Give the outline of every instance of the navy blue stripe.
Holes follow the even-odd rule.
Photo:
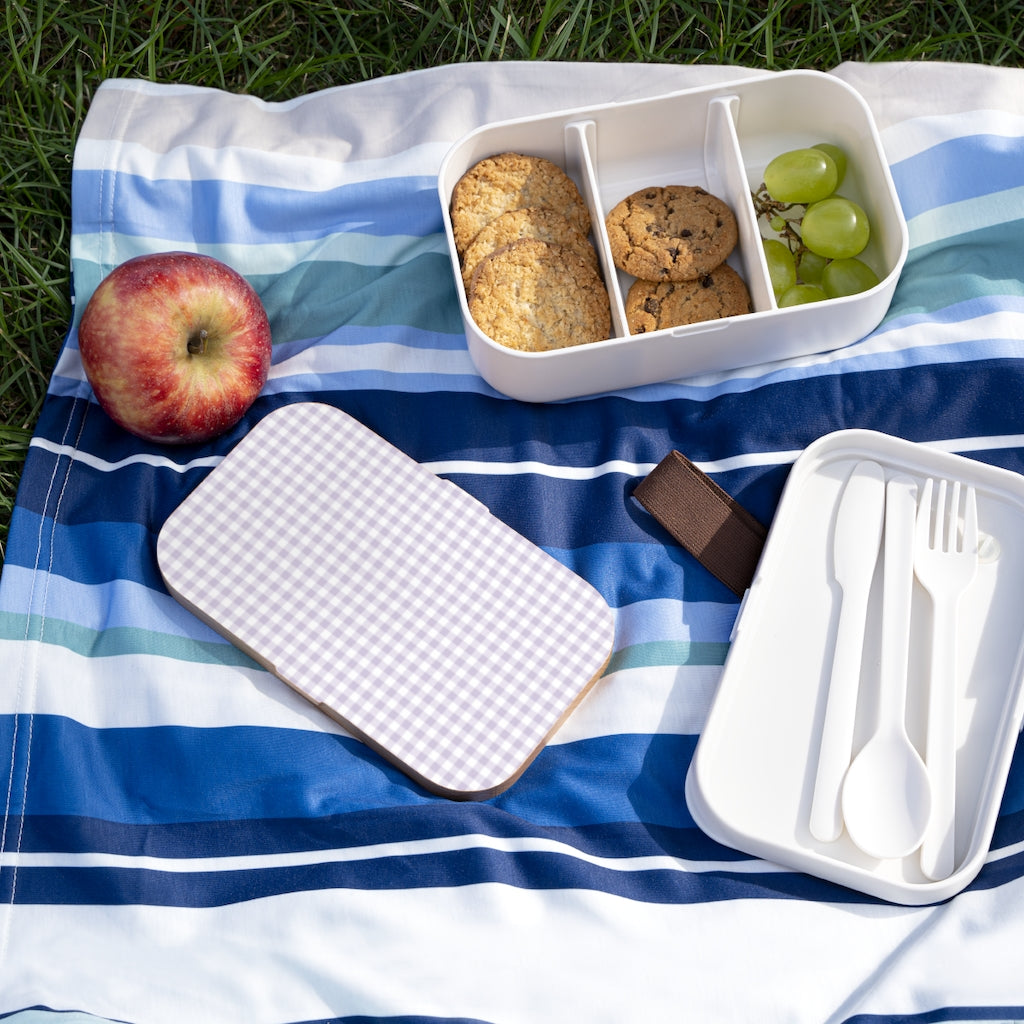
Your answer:
[[[843,1024],[941,1024],[941,1022],[966,1022],[972,1024],[983,1021],[994,1021],[1000,1024],[1010,1024],[1024,1020],[1024,1004],[997,1006],[970,1006],[946,1007],[908,1014],[857,1014],[844,1020]]]
[[[68,527],[23,511],[19,519],[19,533],[8,546],[7,561],[26,568],[44,567],[53,564],[64,566],[66,577],[83,584],[102,584],[124,579],[165,593],[155,554],[156,536],[142,526],[129,522],[87,523]]]
[[[559,405],[533,406],[476,394],[456,393],[328,392],[316,398],[343,409],[419,462],[477,459],[514,462],[528,459],[568,466],[591,466],[615,457],[652,465],[674,446],[700,462],[749,451],[753,437],[759,440],[758,450],[797,450],[829,431],[853,426],[868,427],[917,440],[1016,433],[1020,426],[1018,405],[1024,374],[1018,361],[1003,359],[866,372],[777,383],[749,393],[723,396],[705,403],[681,399],[655,407],[612,396]],[[155,448],[127,435],[94,409],[86,419],[80,449],[112,462]],[[296,399],[279,395],[262,397],[242,425],[212,444],[157,449],[162,456],[184,463],[200,456],[226,453],[257,418]],[[55,443],[65,443],[75,435],[81,410],[72,410],[73,399],[49,396],[40,419],[40,435]],[[490,476],[476,485],[478,496],[487,487],[507,488],[507,478]],[[906,396],[915,396],[915,410],[907,410]],[[609,432],[621,436],[610,448]],[[71,415],[75,429],[66,429]]]
[[[1017,359],[987,359],[974,362],[918,366],[782,381],[739,394],[726,394],[705,402],[682,398],[662,403],[646,403],[619,396],[605,396],[569,403],[534,406],[475,393],[403,393],[374,390],[323,392],[315,398],[342,409],[420,462],[474,459],[507,462],[530,460],[569,466],[593,466],[618,457],[641,463],[656,463],[672,446],[701,462],[753,451],[796,451],[827,432],[841,428],[867,427],[916,440],[1017,433],[1020,428],[1019,404],[1024,382],[1024,370]],[[211,445],[153,449],[105,423],[98,411],[87,418],[79,447],[111,462],[133,453],[156,451],[180,462],[229,450],[245,431],[244,425]],[[78,423],[66,430],[72,399],[49,395],[39,423],[40,435],[55,443],[73,442]],[[277,394],[260,398],[246,424],[297,397]],[[558,519],[572,518],[578,507],[559,511]]]
[[[0,900],[27,905],[144,905],[198,908],[220,906],[295,892],[352,888],[365,891],[446,888],[492,883],[537,891],[570,889],[598,891],[639,902],[676,905],[757,899],[794,899],[843,904],[882,905],[884,901],[802,873],[779,871],[727,871],[688,872],[669,868],[621,870],[553,852],[529,851],[510,853],[480,847],[449,851],[289,866],[186,872],[161,871],[147,868],[19,866],[16,876],[12,869],[0,870]],[[1021,876],[1024,857],[1016,857],[1012,873],[1002,861],[986,866],[969,890],[988,889]]]
[[[417,1015],[396,1015],[381,1016],[351,1015],[298,1022],[293,1024],[495,1024],[479,1018],[455,1017],[440,1017],[415,1014]],[[57,1023],[62,1015],[79,1014],[93,1024],[129,1024],[112,1018],[100,1018],[83,1010],[73,1009],[56,1009],[39,1004],[7,1012],[0,1012],[0,1020],[11,1020],[14,1024],[18,1024],[18,1018],[23,1014],[33,1013],[33,1022],[38,1023],[40,1013],[52,1014]]]
[[[492,1024],[479,1018],[455,1017],[439,1017],[419,1015],[407,1015],[382,1017],[376,1016],[356,1015],[305,1022],[301,1024]]]
[[[122,172],[116,175],[117,186],[102,205],[94,199],[114,176],[103,170],[76,170],[72,180],[72,202],[76,210],[75,233],[88,234],[115,226],[120,234],[211,244],[270,244],[321,238],[341,232],[356,232],[377,235],[429,235],[444,230],[436,187],[436,176],[397,177],[343,185],[332,189],[308,191],[211,179],[198,180],[150,179]]]
[[[694,861],[743,861],[749,857],[715,842],[697,828],[668,827],[634,821],[571,825],[547,825],[503,809],[497,802],[469,803],[434,801],[419,804],[387,806],[319,817],[134,824],[81,817],[48,815],[13,816],[9,819],[8,834],[19,836],[19,849],[24,853],[100,853],[168,858],[222,857],[335,850],[395,843],[408,843],[466,835],[481,835],[501,839],[543,838],[590,856],[614,858],[668,855]]]
[[[21,785],[14,786],[10,814],[82,816],[136,824],[194,821],[228,821],[273,818],[316,818],[377,807],[412,805],[438,801],[361,743],[348,737],[314,731],[248,726],[205,728],[174,726],[93,729],[65,717],[37,714],[31,719],[0,716],[0,751],[10,751],[17,731],[19,757],[30,751],[32,768],[23,799]],[[513,787],[495,799],[495,807],[543,825],[558,826],[641,820],[637,802],[642,800],[644,822],[680,829],[693,826],[683,796],[683,777],[695,740],[690,736],[628,734],[546,746]],[[0,762],[0,777],[9,778],[7,753]],[[631,779],[629,794],[620,783],[623,778]],[[125,778],[132,781],[127,792],[121,782]]]
[[[777,384],[744,396],[725,396],[703,405],[680,399],[654,412],[644,404],[613,396],[564,405],[533,407],[476,395],[437,395],[346,392],[323,395],[421,462],[483,458],[512,461],[537,459],[570,465],[589,465],[615,455],[651,465],[674,447],[698,461],[744,450],[744,438],[761,437],[767,450],[798,450],[826,432],[845,427],[869,427],[914,440],[1018,433],[1020,426],[1019,406],[1024,384],[1019,363],[995,359],[970,365],[957,364],[862,373]],[[153,554],[156,535],[168,515],[209,470],[179,474],[140,465],[106,474],[78,462],[63,486],[70,460],[32,447],[19,494],[19,509],[52,516],[59,500],[61,527],[54,537],[61,573],[82,583],[124,578],[161,588]],[[516,477],[459,474],[452,478],[514,529],[544,548],[562,552],[603,543],[662,544],[667,559],[686,559],[630,496],[638,478],[609,474],[585,481],[568,481],[532,473]],[[765,524],[771,522],[789,466],[753,467],[715,475],[721,484]],[[128,436],[93,405],[82,429],[81,448],[114,462],[152,448]],[[50,396],[38,424],[42,435],[59,444],[75,437],[87,403]],[[278,396],[261,398],[241,425],[211,445],[160,449],[160,453],[183,462],[201,456],[227,453],[259,417],[288,401]],[[37,529],[12,531],[7,556],[15,565],[35,566]],[[976,457],[1016,471],[1024,471],[1024,452],[1020,448],[977,453]],[[603,451],[611,425],[629,439],[630,451]],[[625,590],[609,596],[618,605],[650,594],[623,580]],[[87,545],[63,530],[65,525],[90,538]],[[915,414],[905,412],[908,394],[915,395]],[[723,598],[714,587],[701,593],[710,600]],[[517,443],[520,436],[550,439]],[[694,586],[711,586],[694,575]]]
[[[352,888],[365,891],[446,888],[492,883],[537,891],[576,889],[599,891],[639,902],[665,904],[707,903],[737,899],[813,899],[837,903],[876,903],[874,899],[801,874],[769,871],[764,873],[688,872],[671,869],[618,870],[554,853],[539,852],[503,853],[480,847],[442,853],[248,870],[165,872],[142,868],[76,867],[47,868],[20,866],[12,899],[17,904],[56,905],[144,905],[198,908],[220,906],[294,892]],[[0,872],[0,899],[10,903],[13,871]]]

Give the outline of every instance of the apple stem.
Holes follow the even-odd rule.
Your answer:
[[[200,328],[197,332],[193,333],[189,338],[187,345],[187,351],[193,355],[200,355],[205,352],[208,333],[206,329]]]

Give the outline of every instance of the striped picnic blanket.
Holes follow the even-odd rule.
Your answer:
[[[1024,758],[1017,751],[987,864],[967,890],[938,907],[900,908],[717,845],[693,824],[683,781],[728,649],[738,598],[671,542],[630,496],[635,485],[672,447],[682,451],[767,524],[794,458],[809,442],[837,428],[868,427],[1024,472],[1024,71],[936,64],[843,64],[833,72],[862,92],[875,115],[910,229],[910,254],[888,315],[870,337],[830,354],[541,406],[505,399],[479,379],[467,354],[436,189],[437,168],[452,141],[484,122],[695,87],[755,73],[741,68],[511,63],[447,67],[328,90],[276,105],[215,90],[110,80],[96,93],[75,151],[71,250],[76,316],[103,275],[137,252],[195,248],[226,260],[253,283],[268,308],[275,340],[271,380],[244,422],[211,445],[169,449],[142,443],[113,426],[90,398],[71,325],[25,465],[0,590],[0,1016],[20,1023],[103,1019],[148,1024],[343,1022],[661,1022],[986,1021],[1024,1018]],[[178,605],[164,590],[154,555],[165,519],[259,418],[284,404],[313,399],[339,407],[427,467],[470,492],[500,518],[596,586],[616,614],[615,653],[596,687],[514,786],[490,801],[461,803],[430,796]]]

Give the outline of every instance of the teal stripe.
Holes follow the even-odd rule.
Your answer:
[[[320,262],[305,264],[278,275],[252,277],[251,282],[266,306],[275,342],[289,342],[324,336],[343,326],[380,327],[405,324],[427,331],[455,334],[463,331],[450,259],[436,254],[426,254],[398,267],[377,267],[338,262]]]
[[[957,304],[992,296],[1024,297],[1024,247],[1020,244],[1024,229],[1024,221],[1016,220],[977,229],[912,248],[886,318],[887,322],[915,313],[934,313]]]
[[[632,645],[614,653],[606,669],[605,674],[631,669],[664,666],[723,666],[730,646],[729,642],[687,641],[654,641]]]
[[[421,331],[460,335],[464,330],[457,300],[451,263],[447,256],[424,254],[407,263],[393,267],[365,266],[353,263],[320,261],[301,265],[278,275],[254,276],[250,280],[266,306],[276,344],[323,337],[342,327],[384,328],[397,325],[409,325]]]
[[[202,641],[134,627],[114,627],[96,630],[57,618],[11,612],[0,612],[0,639],[16,641],[35,640],[62,647],[84,657],[95,658],[125,655],[153,655],[189,663],[258,667],[250,657],[226,641]],[[613,653],[604,674],[631,669],[664,666],[722,666],[731,644],[721,641],[652,641],[631,645]]]
[[[369,266],[351,262],[319,260],[300,264],[278,274],[248,275],[248,279],[260,296],[267,311],[275,344],[288,343],[323,337],[343,327],[365,327],[376,328],[409,325],[423,331],[460,336],[464,329],[459,309],[451,261],[446,254],[427,252],[397,266]],[[91,295],[102,276],[97,265],[81,259],[74,260],[75,293],[80,297]]]
[[[249,667],[258,667],[252,659],[228,642],[202,641],[131,627],[117,627],[95,630],[60,619],[10,612],[0,612],[0,639],[18,641],[32,640],[62,647],[84,657],[95,658],[140,654],[164,657],[183,662]]]

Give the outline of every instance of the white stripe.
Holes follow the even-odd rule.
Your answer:
[[[623,460],[613,460],[592,466],[562,466],[527,460],[516,462],[498,462],[467,460],[423,461],[422,466],[439,475],[475,475],[510,476],[534,474],[556,479],[573,480],[588,480],[607,475],[645,476],[655,467],[656,463],[634,463]],[[177,463],[167,458],[143,452],[117,461],[105,460],[67,445],[59,444],[37,436],[30,441],[30,446],[45,450],[59,456],[66,456],[98,470],[111,472],[132,465],[143,464],[183,473],[195,468],[214,467],[224,456],[200,457],[185,463]],[[737,469],[790,464],[801,454],[800,450],[784,450],[773,452],[753,452],[711,460],[695,461],[695,465],[708,474],[729,472]],[[1024,434],[924,440],[924,445],[951,452],[998,450],[1024,446]]]
[[[501,837],[472,833],[460,835],[327,849],[294,851],[274,854],[203,857],[164,857],[93,852],[81,853],[0,851],[0,867],[12,867],[57,869],[92,868],[160,871],[173,874],[212,872],[270,870],[315,865],[353,863],[367,860],[427,856],[463,851],[485,849],[511,855],[542,853],[562,855],[600,868],[624,873],[660,870],[690,873],[723,872],[733,874],[785,873],[790,869],[753,857],[737,860],[693,860],[664,854],[627,857],[609,857],[593,855],[567,844],[540,837]],[[985,863],[995,863],[1024,851],[1024,842],[986,853]]]
[[[36,436],[31,439],[30,446],[48,451],[55,455],[68,457],[82,464],[101,471],[109,472],[135,465],[147,465],[180,473],[184,473],[196,468],[207,468],[217,465],[224,456],[206,456],[198,457],[185,463],[178,463],[168,458],[148,453],[140,453],[114,461],[106,460],[79,450],[72,445],[58,444],[42,437]]]
[[[427,468],[438,475],[472,475],[497,476],[531,474],[566,480],[588,480],[611,474],[639,475],[648,473],[654,464],[629,462],[622,460],[613,460],[593,466],[558,466],[531,460],[525,460],[513,463],[466,460],[440,460],[423,463]]]
[[[512,463],[492,462],[480,462],[469,460],[443,460],[423,464],[437,474],[454,475],[508,475],[535,474],[564,480],[584,480],[595,479],[605,475],[620,474],[628,476],[645,476],[655,468],[656,463],[634,463],[623,460],[612,460],[593,466],[561,466],[526,460]],[[748,453],[715,460],[694,461],[694,465],[708,473],[725,472],[737,469],[790,463],[800,454],[796,449],[787,451]]]
[[[991,109],[967,111],[953,114],[936,114],[907,119],[888,127],[880,132],[889,164],[894,164],[917,155],[945,142],[980,135],[990,135],[1011,138],[1024,137],[1024,117],[1005,111]]]
[[[311,346],[271,367],[270,380],[286,385],[290,377],[309,375],[328,375],[368,371],[400,374],[455,375],[476,375],[476,371],[466,349],[444,349],[420,348],[389,342],[333,345],[329,343]],[[286,390],[283,386],[276,390]]]
[[[139,143],[123,142],[114,150],[106,140],[84,138],[75,146],[75,171],[106,170],[115,159],[118,173],[138,175],[144,178],[195,181],[214,179],[224,182],[315,192],[350,184],[408,176],[422,177],[438,167],[451,144],[447,141],[420,144],[385,158],[351,160],[351,145],[339,137],[320,145],[318,154],[226,146],[214,148],[195,145],[178,146],[163,152],[156,152]]]
[[[301,851],[278,854],[191,858],[119,855],[106,853],[20,853],[0,850],[0,867],[45,868],[93,868],[149,870],[181,874],[216,871],[267,870],[326,864],[352,863],[366,860],[426,856],[469,850],[487,849],[506,854],[541,853],[558,854],[605,869],[624,873],[656,870],[692,873],[723,872],[742,874],[784,872],[784,868],[757,859],[710,861],[693,861],[667,855],[657,855],[620,858],[591,855],[564,843],[536,837],[496,837],[479,834],[464,835],[323,850]]]
[[[447,241],[443,234],[415,235],[379,235],[342,231],[316,238],[293,241],[210,243],[199,244],[190,240],[109,232],[76,233],[69,249],[73,261],[107,267],[111,252],[116,251],[118,263],[141,254],[173,250],[204,253],[225,262],[243,276],[280,275],[290,269],[307,263],[337,261],[376,266],[399,266],[425,254],[448,255]]]
[[[310,1020],[349,1015],[462,1017],[490,1021],[560,1022],[773,1020],[796,1024],[832,1024],[859,1015],[913,1014],[948,1006],[1012,1006],[1024,1004],[1024,976],[1014,952],[1024,905],[1024,882],[1018,880],[989,891],[970,892],[938,907],[906,908],[869,904],[846,908],[802,900],[756,899],[703,904],[646,903],[584,890],[533,891],[499,883],[373,891],[330,889],[295,893],[206,909],[120,906],[3,907],[0,915],[17,915],[18,941],[11,943],[5,964],[5,1006],[81,1006],[111,1019],[137,1019],[142,1006],[147,1024],[223,1024]]]
[[[991,863],[1024,853],[1024,841],[1007,846],[994,851],[990,850],[985,857],[985,863]]]

